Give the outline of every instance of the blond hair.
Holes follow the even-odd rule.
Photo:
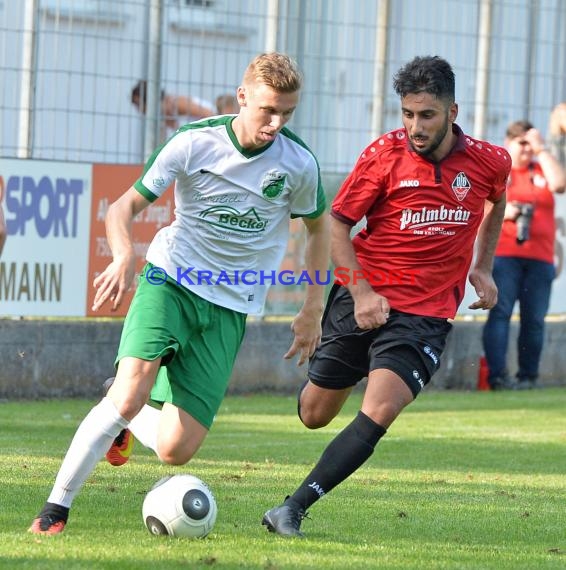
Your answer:
[[[255,57],[248,66],[244,74],[243,79],[243,84],[262,83],[279,93],[292,93],[300,90],[302,85],[302,74],[294,60],[285,54],[274,52],[261,54]]]

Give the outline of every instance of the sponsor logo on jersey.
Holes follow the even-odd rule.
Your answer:
[[[459,225],[466,226],[472,213],[460,206],[456,208],[448,208],[443,205],[439,208],[431,208],[423,207],[417,210],[409,208],[403,210],[400,219],[400,230],[420,228],[439,224],[443,226],[450,225]]]
[[[242,233],[259,233],[265,230],[268,223],[268,219],[261,219],[255,209],[251,208],[242,213],[235,208],[223,205],[221,206],[214,206],[203,211],[198,215],[203,221],[214,226]]]
[[[216,194],[212,195],[209,193],[205,193],[195,190],[191,196],[194,201],[204,201],[217,204],[230,204],[246,202],[248,200],[249,194],[245,192],[233,192],[222,194]]]
[[[284,188],[285,182],[287,175],[274,170],[267,173],[262,181],[261,185],[262,193],[264,197],[271,200],[277,198],[282,192]]]
[[[159,178],[154,178],[152,182],[154,187],[156,188],[160,188],[166,186],[166,182],[164,178],[162,177],[157,177]]]
[[[419,180],[412,180],[409,179],[405,180],[401,180],[399,186],[401,188],[414,187],[418,187],[421,185],[420,184]]]
[[[471,184],[469,180],[464,172],[459,172],[454,179],[451,186],[454,193],[458,201],[463,201],[471,188]]]

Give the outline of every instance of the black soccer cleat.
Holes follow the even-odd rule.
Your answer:
[[[33,534],[52,535],[62,533],[68,520],[69,512],[69,508],[52,503],[47,502],[41,512],[33,521],[28,531]]]
[[[304,510],[292,503],[285,503],[267,511],[264,515],[262,521],[262,525],[266,526],[269,532],[273,532],[286,537],[305,537],[304,533],[300,531],[300,526],[303,519],[308,515]]]

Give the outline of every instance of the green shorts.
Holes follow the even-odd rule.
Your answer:
[[[151,399],[160,403],[169,402],[184,410],[205,427],[210,428],[225,394],[237,354],[245,332],[246,314],[222,307],[203,299],[172,280],[160,285],[151,285],[145,278],[146,269],[153,266],[148,264],[140,276],[138,286],[124,323],[116,364],[124,357],[135,357],[150,361],[161,358],[162,367],[151,393]]]

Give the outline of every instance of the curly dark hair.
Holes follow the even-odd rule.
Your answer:
[[[417,56],[401,68],[395,75],[393,79],[393,84],[395,92],[402,98],[409,94],[414,94],[424,92],[434,95],[438,99],[443,99],[452,104],[455,99],[455,75],[449,63],[439,56]]]

